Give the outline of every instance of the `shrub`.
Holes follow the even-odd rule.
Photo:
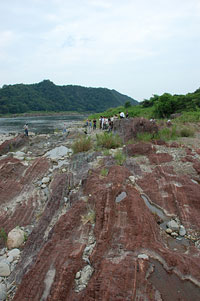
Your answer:
[[[124,155],[122,151],[117,151],[114,156],[115,159],[118,165],[123,165],[124,161],[125,163],[126,158],[125,153]]]
[[[195,133],[194,129],[190,127],[182,127],[184,128],[180,129],[179,135],[182,137],[194,137],[194,133]]]
[[[91,139],[90,137],[82,136],[81,138],[75,141],[72,145],[72,149],[74,153],[85,152],[91,149],[92,148],[92,144]]]
[[[109,133],[105,132],[102,134],[96,135],[97,141],[97,146],[100,146],[108,149],[120,147],[122,145],[122,141],[120,137],[117,135],[112,134],[114,133]]]

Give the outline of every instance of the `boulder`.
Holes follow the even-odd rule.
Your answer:
[[[9,276],[10,274],[10,268],[8,263],[7,262],[1,261],[0,264],[0,276],[5,277]]]
[[[20,247],[23,243],[24,242],[24,238],[25,232],[19,228],[15,228],[8,233],[7,244],[8,249],[12,249]]]
[[[167,227],[174,231],[178,231],[179,230],[179,226],[177,222],[173,220],[172,220],[167,223]]]

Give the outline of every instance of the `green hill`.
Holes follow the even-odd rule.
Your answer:
[[[88,88],[74,85],[58,86],[49,80],[45,80],[39,83],[26,85],[25,84],[5,85],[0,89],[0,114],[5,114],[9,113],[13,114],[18,113],[23,113],[33,111],[53,111],[57,112],[62,111],[91,112],[100,112],[112,107],[116,107],[122,105],[128,101],[133,105],[138,105],[137,101],[116,91],[105,88]]]

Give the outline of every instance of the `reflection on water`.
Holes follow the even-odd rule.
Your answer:
[[[80,115],[65,115],[61,116],[42,116],[26,117],[4,118],[0,118],[0,133],[22,133],[23,131],[23,127],[25,123],[28,123],[29,127],[29,131],[38,134],[43,133],[45,134],[49,133],[53,133],[56,129],[60,130],[64,127],[63,126],[65,122],[68,129],[73,123],[73,124],[79,121],[83,120],[88,116]]]

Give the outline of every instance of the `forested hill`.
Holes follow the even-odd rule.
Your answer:
[[[49,80],[45,80],[39,83],[26,85],[25,84],[5,85],[0,89],[0,114],[15,113],[23,113],[33,111],[53,111],[60,112],[58,111],[97,112],[101,112],[111,107],[116,107],[122,105],[128,101],[133,105],[138,105],[137,101],[116,91],[105,88],[88,88],[80,86],[71,85],[61,86],[56,85]]]

